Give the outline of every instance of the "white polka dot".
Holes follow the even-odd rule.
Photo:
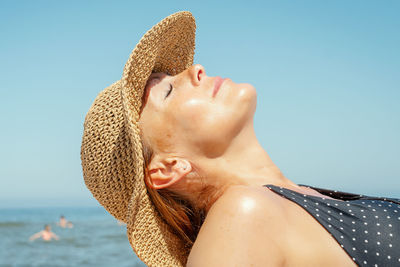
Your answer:
[[[366,230],[363,232],[366,234],[368,234],[368,231]]]
[[[380,245],[381,244],[378,240],[377,243],[377,245]]]
[[[392,247],[392,244],[389,244],[389,247]]]
[[[331,213],[330,209],[329,211],[328,209],[328,213]]]
[[[376,252],[376,255],[379,256],[380,255],[379,252]]]
[[[386,257],[389,259],[391,259],[391,256],[389,255]]]
[[[368,223],[366,222],[364,222],[364,225],[368,225]]]
[[[333,226],[329,224],[328,227],[331,228]]]
[[[368,251],[366,250],[364,250],[364,253],[368,253]]]
[[[359,211],[364,212],[364,210],[362,209]]]
[[[352,260],[353,258],[353,261],[357,261],[356,260],[353,256]]]
[[[343,230],[343,227],[340,227],[341,230]]]
[[[377,232],[377,235],[381,235],[381,233],[379,232]]]
[[[306,198],[305,200],[304,198],[304,202],[307,202]]]
[[[392,217],[388,216],[387,215],[387,219],[390,219]]]
[[[332,218],[328,217],[328,220],[331,221],[331,219]]]
[[[318,213],[319,209],[318,208],[315,209]]]
[[[393,237],[393,234],[391,233],[388,235],[391,237]]]
[[[352,221],[352,224],[355,224],[355,221]]]
[[[375,224],[378,226],[380,226],[380,223]]]
[[[357,229],[352,229],[353,232],[357,231],[355,230]]]
[[[319,217],[319,214],[316,214],[317,217]]]
[[[367,264],[367,261],[363,261],[364,264]]]
[[[377,214],[376,216],[375,214],[375,218],[378,218]]]
[[[368,240],[364,240],[365,243],[368,243]]]
[[[347,211],[352,212],[352,210],[350,209]]]
[[[342,216],[344,214],[341,212],[338,214]],[[399,216],[399,218],[400,218],[400,217]]]
[[[372,211],[376,211],[376,209],[372,209]]]
[[[346,204],[346,206],[350,206],[350,204]]]
[[[314,203],[317,205],[319,205],[319,203]]]
[[[387,212],[387,210],[385,209],[382,211]]]
[[[392,224],[387,225],[390,227],[392,227]]]
[[[355,241],[356,239],[357,238],[353,237],[352,240]]]

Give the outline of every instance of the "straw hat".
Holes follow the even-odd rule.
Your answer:
[[[122,79],[116,82],[99,93],[87,114],[85,119],[81,150],[81,155],[83,174],[86,185],[101,205],[116,218],[127,223],[127,234],[132,247],[141,260],[149,266],[183,266],[186,262],[187,249],[181,240],[171,232],[169,227],[160,216],[149,198],[144,181],[144,161],[138,125],[143,93],[147,80],[152,72],[165,72],[171,75],[178,74],[193,64],[195,41],[195,20],[190,12],[178,12],[167,17],[150,29],[141,39],[132,52],[123,71]]]

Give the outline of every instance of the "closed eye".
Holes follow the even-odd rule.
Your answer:
[[[170,87],[166,94],[164,99],[166,99],[171,93],[173,89],[172,83],[171,85],[170,83]]]

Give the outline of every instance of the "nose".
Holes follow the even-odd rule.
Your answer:
[[[193,85],[196,86],[200,85],[204,77],[206,77],[206,75],[205,70],[203,66],[199,64],[194,64],[196,65],[192,65],[188,70],[188,74]]]

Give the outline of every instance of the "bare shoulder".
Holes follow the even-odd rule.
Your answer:
[[[209,211],[190,254],[187,266],[264,266],[272,264],[280,265],[280,263],[283,259],[280,246],[281,242],[275,242],[277,235],[277,231],[281,231],[284,226],[282,222],[282,211],[279,207],[281,200],[267,189],[261,187],[233,186],[226,191],[214,204]]]
[[[279,208],[282,198],[277,195],[266,188],[260,187],[238,186],[232,186],[214,203],[207,215],[207,218],[205,224],[217,224],[222,221],[226,222],[232,220],[232,223],[249,223],[249,227],[253,223],[257,223],[257,220],[266,220],[270,221],[269,215],[273,215],[275,216],[282,210]]]

